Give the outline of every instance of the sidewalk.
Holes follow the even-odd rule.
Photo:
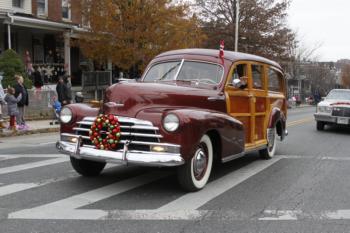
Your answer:
[[[18,130],[15,132],[11,131],[7,129],[0,129],[0,137],[7,137],[23,135],[31,134],[42,133],[59,132],[60,125],[58,124],[50,125],[50,122],[52,122],[52,120],[37,120],[35,121],[28,121],[26,122],[29,127],[29,129],[27,130]],[[8,123],[5,124],[8,125]]]

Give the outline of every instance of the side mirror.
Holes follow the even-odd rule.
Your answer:
[[[325,97],[321,97],[321,101],[324,101],[325,99]]]
[[[235,88],[239,88],[243,85],[242,84],[241,80],[237,78],[238,79],[233,79],[232,84]]]

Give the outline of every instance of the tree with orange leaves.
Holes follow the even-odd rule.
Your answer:
[[[350,88],[350,64],[344,64],[341,69],[341,81],[343,86],[349,88]]]
[[[188,7],[183,4],[172,4],[170,0],[82,0],[81,5],[82,13],[86,22],[90,22],[88,32],[82,34],[79,41],[79,45],[85,55],[90,58],[104,61],[109,59],[114,64],[123,69],[128,69],[135,65],[142,69],[155,55],[167,50],[200,46],[201,42],[205,37],[202,33],[199,27],[199,20],[194,16],[188,16]]]

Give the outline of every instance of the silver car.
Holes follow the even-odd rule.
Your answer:
[[[346,125],[350,125],[350,89],[334,89],[329,92],[325,99],[318,104],[316,112],[314,115],[317,125],[317,130],[323,130],[325,125],[327,124]]]

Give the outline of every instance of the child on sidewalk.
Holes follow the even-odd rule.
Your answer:
[[[59,115],[61,110],[61,104],[58,100],[56,96],[53,96],[53,103],[52,105],[54,113],[53,116],[54,114],[53,121],[49,123],[51,124],[49,125],[58,124],[59,124],[58,119],[59,119]]]
[[[16,117],[19,113],[18,106],[17,108],[17,103],[21,100],[22,96],[20,93],[17,98],[14,96],[15,92],[15,89],[10,87],[8,88],[8,92],[5,97],[5,101],[7,102],[8,108],[8,114],[10,118],[10,124],[9,129],[15,131],[16,131]]]

